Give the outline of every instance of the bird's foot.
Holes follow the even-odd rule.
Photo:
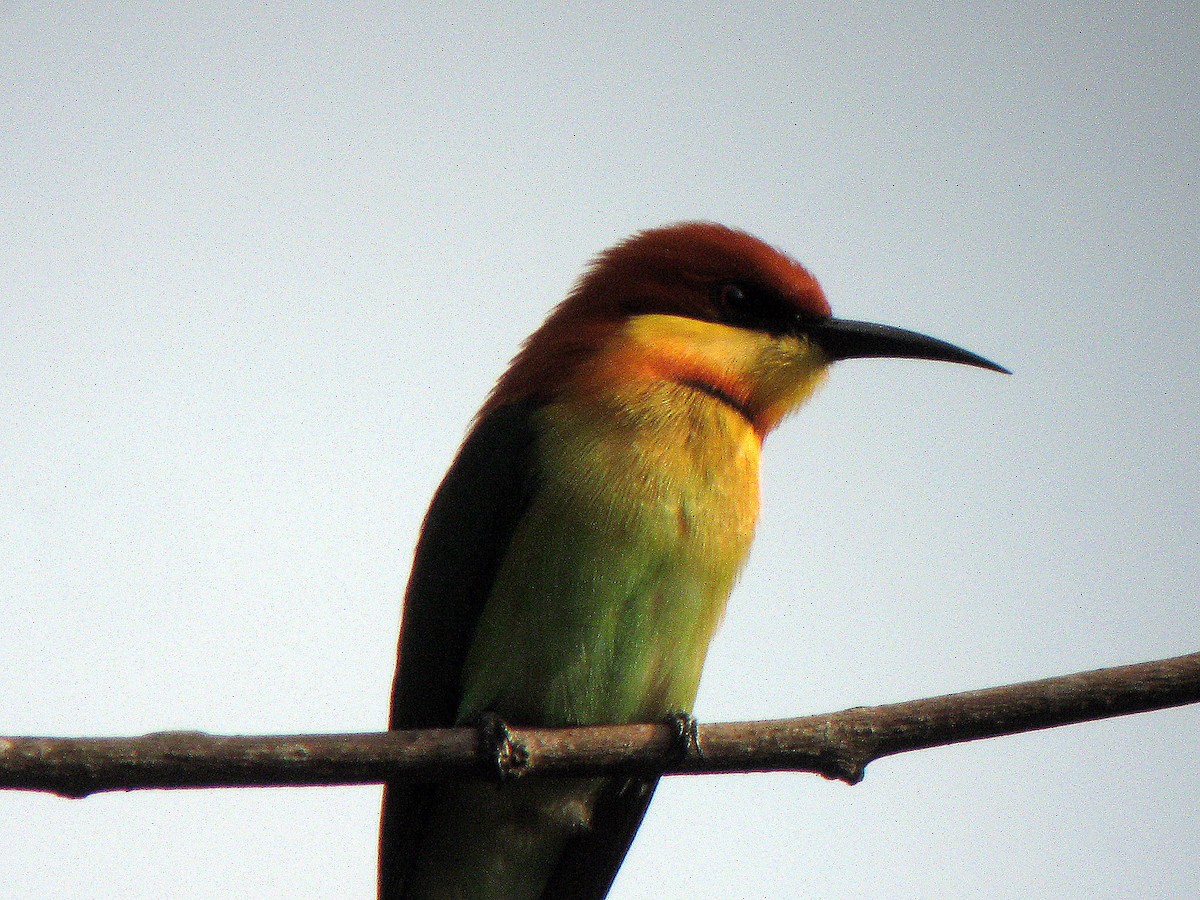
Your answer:
[[[702,757],[703,753],[699,744],[698,721],[690,713],[680,710],[669,713],[663,720],[672,730],[672,736],[675,743],[678,761],[683,761],[691,756]]]
[[[522,775],[529,758],[528,748],[520,741],[515,738],[507,722],[493,712],[485,711],[475,718],[474,725],[478,729],[481,752],[487,755],[490,771],[500,783]]]

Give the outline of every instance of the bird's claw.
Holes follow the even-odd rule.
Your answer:
[[[487,755],[490,771],[500,783],[522,775],[529,758],[528,748],[514,736],[507,722],[494,713],[489,711],[480,714],[476,719],[474,725],[478,729],[481,752]]]
[[[698,720],[687,712],[680,710],[669,713],[663,720],[672,730],[672,736],[676,746],[677,760],[681,762],[692,756],[698,758],[704,756],[699,743],[698,726]]]

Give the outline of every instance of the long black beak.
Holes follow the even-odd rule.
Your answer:
[[[908,358],[954,362],[1010,374],[1009,370],[978,355],[947,342],[915,332],[895,327],[864,322],[832,319],[805,320],[802,330],[835,361],[844,359],[874,357]]]

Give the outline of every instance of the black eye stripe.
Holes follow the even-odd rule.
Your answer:
[[[745,281],[722,282],[716,287],[715,294],[718,321],[738,327],[764,331],[774,334],[783,334],[795,331],[808,317],[798,311],[794,305],[776,291]]]

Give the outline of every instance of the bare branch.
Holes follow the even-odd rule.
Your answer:
[[[683,752],[675,729],[665,724],[544,729],[513,728],[499,761],[472,728],[339,735],[250,737],[209,735],[201,732],[167,732],[136,738],[0,738],[0,788],[46,791],[73,798],[110,790],[199,787],[337,785],[378,783],[394,778],[442,779],[494,773],[497,763],[511,775],[674,774],[728,772],[801,771],[856,784],[870,762],[889,755],[937,746],[1200,702],[1200,652],[1186,656],[884,706],[854,708],[839,713],[786,720],[706,725],[699,728],[697,745]]]

